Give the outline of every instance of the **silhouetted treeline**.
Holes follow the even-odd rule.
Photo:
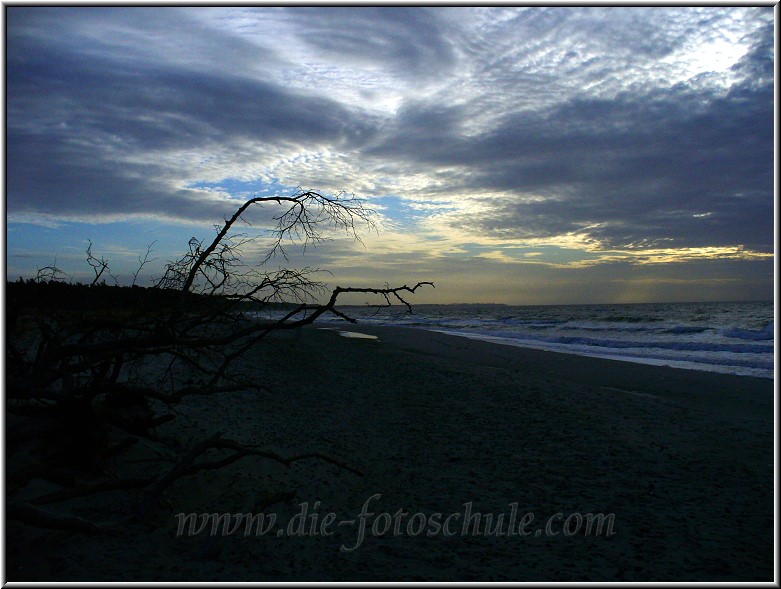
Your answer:
[[[124,310],[152,311],[170,308],[180,303],[183,296],[192,300],[193,304],[203,302],[204,296],[192,293],[183,293],[179,290],[136,286],[128,287],[112,286],[104,283],[93,285],[52,281],[38,282],[32,279],[26,281],[6,282],[6,311],[12,314],[34,309],[41,310],[73,311],[80,312]],[[238,306],[240,310],[253,310],[258,308],[258,303]],[[210,305],[219,304],[220,296],[209,296]],[[269,303],[268,306],[287,306],[283,304]]]

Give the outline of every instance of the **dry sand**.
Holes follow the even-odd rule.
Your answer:
[[[286,467],[260,458],[247,458],[222,470],[182,479],[170,488],[150,523],[95,536],[39,530],[11,521],[6,525],[7,580],[151,581],[168,580],[254,581],[350,580],[529,581],[773,581],[773,381],[648,366],[523,349],[416,330],[352,326],[351,330],[378,335],[379,340],[341,338],[335,331],[308,329],[278,339],[254,353],[246,362],[273,390],[190,398],[179,406],[180,418],[158,429],[161,437],[177,437],[184,446],[218,431],[241,443],[262,445],[283,455],[320,451],[362,470],[364,477],[313,458]],[[306,505],[305,535],[290,537],[284,534],[176,537],[178,513],[253,512],[259,497],[285,491],[296,492],[292,500],[269,507],[281,529]],[[555,537],[544,534],[547,519],[559,514],[614,513],[614,535],[564,535],[560,519],[552,527]],[[61,504],[58,508],[102,520],[134,503],[137,496],[127,491]],[[462,535],[466,509],[503,518],[503,535]],[[314,514],[335,514],[330,536],[309,534]],[[535,514],[527,536],[505,534],[515,505],[516,527],[525,513]],[[350,552],[359,539],[359,523],[336,525],[359,517],[363,504],[375,494],[361,545]],[[441,525],[450,514],[449,535],[426,535],[438,513]],[[371,535],[389,522],[399,522],[399,534]],[[154,456],[155,446],[138,446],[133,459]],[[423,533],[414,535],[423,519],[427,520]]]

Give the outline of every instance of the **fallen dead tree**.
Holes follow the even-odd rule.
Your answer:
[[[357,476],[362,473],[342,459],[317,452],[287,456],[227,439],[219,432],[185,449],[167,447],[155,437],[155,428],[176,418],[176,407],[185,397],[267,388],[251,370],[242,369],[238,359],[275,332],[298,329],[327,314],[355,322],[336,307],[340,294],[358,292],[378,296],[378,306],[400,303],[412,311],[406,297],[430,282],[379,288],[339,287],[332,289],[325,303],[314,302],[328,293],[312,268],[267,270],[266,265],[291,242],[310,244],[320,242],[325,226],[342,230],[357,238],[356,225],[372,226],[371,214],[358,199],[341,194],[329,197],[313,191],[300,191],[288,197],[257,197],[244,202],[219,229],[211,243],[192,238],[183,257],[168,263],[154,289],[138,289],[129,307],[97,311],[83,310],[43,313],[12,297],[7,309],[6,409],[9,416],[7,436],[7,517],[40,527],[95,533],[144,520],[155,510],[164,491],[178,479],[227,466],[250,456],[287,465],[305,459],[321,459]],[[136,505],[97,522],[57,510],[57,505],[69,499],[125,489],[135,489],[140,497]],[[258,266],[246,265],[241,254],[251,239],[232,230],[251,207],[272,207],[279,209],[267,248]],[[159,458],[153,461],[151,474],[107,473],[104,464],[136,445],[141,440],[158,445]],[[35,477],[57,484],[58,489],[21,501],[15,494]],[[97,280],[111,274],[107,260],[94,256],[90,242],[86,259],[96,274],[90,288],[105,288]],[[55,264],[40,270],[36,283],[43,288],[61,280],[64,275]],[[245,311],[273,308],[277,314],[261,320]],[[142,267],[149,259],[149,251],[140,261]]]

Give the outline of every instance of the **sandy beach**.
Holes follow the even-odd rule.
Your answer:
[[[345,329],[378,336],[378,340],[345,338],[333,330],[310,328],[276,337],[249,355],[245,365],[270,389],[188,398],[178,406],[179,418],[158,428],[160,438],[179,440],[182,449],[218,431],[242,444],[257,444],[285,456],[319,451],[355,469],[358,473],[318,459],[300,460],[288,466],[251,456],[220,470],[180,479],[170,487],[149,522],[95,535],[38,529],[9,520],[6,530],[8,580],[129,581],[773,581],[773,381],[651,366],[523,349],[419,330],[345,325]],[[178,513],[256,513],[267,496],[288,497],[264,509],[277,517],[274,533],[177,536]],[[105,520],[138,499],[132,490],[58,503],[57,509]],[[587,514],[612,514],[612,533],[570,533]],[[141,468],[158,451],[153,444],[138,444],[120,468]],[[493,534],[474,526],[476,513],[492,515]],[[34,480],[22,491],[30,497],[54,488]]]

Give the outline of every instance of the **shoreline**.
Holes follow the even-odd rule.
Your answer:
[[[81,536],[8,522],[8,580],[417,581],[767,581],[773,580],[773,384],[772,380],[651,366],[514,347],[419,330],[344,323],[344,329],[378,336],[377,340],[341,337],[335,331],[313,327],[279,334],[248,354],[244,364],[268,389],[188,398],[177,406],[179,418],[158,428],[160,437],[178,440],[183,449],[219,430],[241,444],[256,444],[284,456],[320,452],[351,466],[363,476],[317,459],[302,460],[287,467],[254,456],[216,471],[180,480],[170,487],[151,524],[106,535]],[[507,515],[514,504],[519,515],[533,514],[537,530],[556,514],[615,514],[615,536],[440,534],[371,534],[380,514],[459,514],[463,520],[467,503],[474,513]],[[362,544],[351,552],[339,548],[358,544],[358,524],[336,527],[334,535],[176,537],[176,513],[255,513],[260,496],[293,492],[293,498],[267,507],[283,525],[307,507],[310,513],[356,521],[365,503],[373,497]],[[57,507],[94,518],[134,502],[133,491],[72,500]],[[125,460],[144,460],[155,452],[140,444]]]
[[[581,356],[641,364],[707,372],[737,376],[746,376],[774,380],[774,375],[741,374],[741,373],[727,371],[731,368],[738,368],[732,365],[722,365],[703,363],[690,360],[683,360],[651,358],[645,358],[638,356],[628,356],[612,355],[608,353],[590,352],[575,352],[562,350],[548,349],[541,345],[533,345],[516,341],[510,338],[504,338],[497,336],[485,336],[467,333],[461,334],[453,331],[441,330],[431,330],[458,337],[464,337],[506,345]]]
[[[682,381],[698,388],[705,387],[715,392],[731,394],[736,391],[749,392],[754,389],[772,395],[774,388],[774,378],[769,378],[637,362],[620,359],[585,355],[502,343],[435,330],[420,328],[385,326],[345,323],[344,328],[335,326],[314,328],[341,331],[353,331],[379,337],[379,341],[404,349],[430,355],[437,354],[459,361],[465,361],[471,356],[476,361],[503,367],[509,367],[516,363],[516,368],[537,372],[555,374],[560,377],[579,379],[588,384],[594,384],[598,375],[611,382],[621,382],[629,386],[647,388],[651,382]],[[473,356],[472,349],[479,350],[479,356]]]
[[[741,338],[737,340],[726,341],[707,339],[681,340],[679,335],[673,335],[671,341],[661,342],[651,339],[644,344],[641,340],[633,340],[622,346],[622,337],[616,336],[620,341],[611,344],[610,337],[602,342],[599,337],[580,333],[568,338],[566,332],[559,332],[551,339],[527,333],[506,333],[501,329],[493,328],[489,320],[484,326],[478,318],[476,324],[464,329],[449,327],[446,319],[428,319],[424,316],[421,322],[409,322],[404,317],[398,325],[391,318],[375,323],[373,318],[369,326],[415,328],[500,344],[553,352],[658,366],[663,366],[741,376],[751,376],[773,380],[775,375],[772,352],[772,332],[768,341],[766,336],[767,326],[761,330],[729,328],[730,338]],[[707,332],[716,327],[692,326],[686,323],[686,318],[679,318],[685,326],[670,323],[666,328],[637,328],[643,331],[649,329],[663,333],[682,334]],[[762,351],[748,350],[748,354],[737,353],[742,350],[741,346],[762,347]],[[596,318],[600,330],[610,331],[610,323],[601,323]],[[322,324],[339,325],[338,319],[328,318]],[[361,314],[355,315],[361,325]],[[637,318],[633,316],[626,320],[632,322]],[[397,317],[392,313],[388,312],[388,317]],[[656,316],[652,321],[661,321]],[[576,331],[582,328],[570,327]],[[770,331],[774,322],[770,321]],[[558,335],[564,338],[561,342]]]

